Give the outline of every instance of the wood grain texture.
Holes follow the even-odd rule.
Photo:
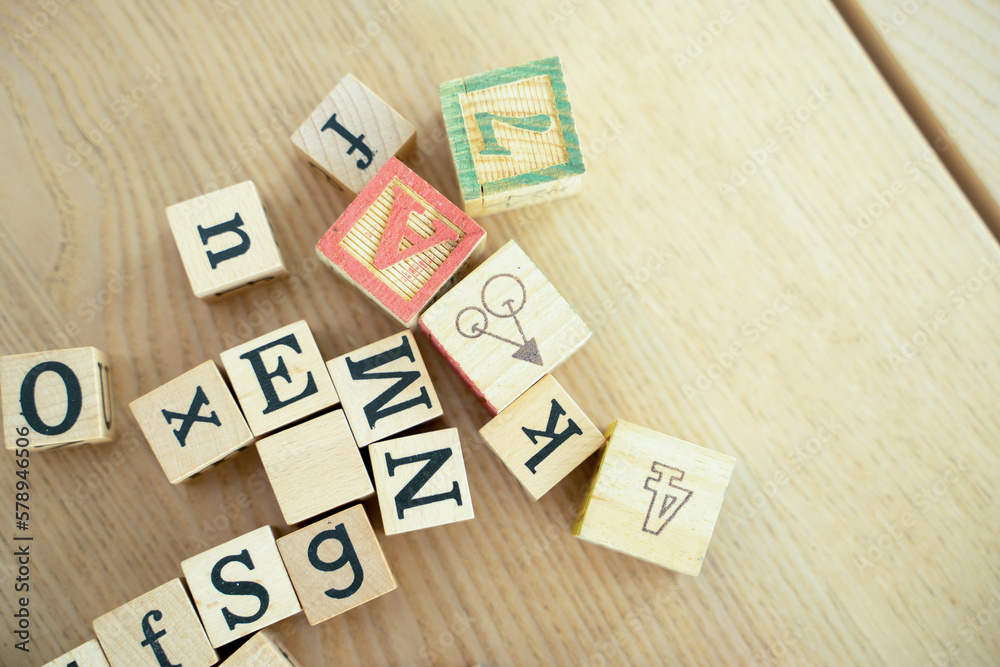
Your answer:
[[[301,614],[275,626],[304,665],[324,665],[329,654],[354,664],[745,664],[757,660],[806,664],[944,664],[996,664],[1000,650],[1000,544],[995,499],[1000,491],[1000,352],[997,244],[933,154],[918,178],[865,235],[851,239],[843,227],[927,145],[833,8],[820,0],[607,5],[596,3],[286,4],[240,2],[60,3],[52,16],[31,0],[0,4],[0,183],[0,354],[93,345],[109,352],[121,431],[118,442],[32,454],[32,654],[13,650],[14,566],[9,547],[1,558],[0,649],[5,666],[38,665],[90,639],[92,619],[178,575],[180,561],[282,517],[255,452],[240,455],[185,485],[170,485],[124,405],[220,352],[305,317],[326,360],[396,333],[400,326],[322,266],[311,249],[349,202],[298,156],[287,138],[340,76],[353,72],[377,91],[399,91],[392,104],[419,129],[413,168],[453,202],[459,197],[436,92],[441,81],[559,53],[566,71],[588,174],[579,196],[486,219],[491,251],[513,237],[594,330],[594,338],[555,374],[600,429],[620,417],[739,458],[704,569],[693,579],[575,539],[569,528],[596,462],[593,458],[535,504],[475,434],[491,417],[426,339],[417,337],[449,425],[459,429],[478,519],[383,540],[399,589],[312,629]],[[165,206],[251,178],[262,191],[291,275],[212,305],[194,298],[162,213]],[[674,61],[726,9],[732,20],[683,68]],[[774,150],[733,194],[720,187],[767,141]],[[0,456],[0,500],[14,494],[14,458]],[[15,530],[9,515],[0,522],[0,538],[8,546]],[[802,112],[813,87],[830,94]]]
[[[109,664],[97,639],[91,639],[80,646],[74,649],[42,666],[43,667],[71,667],[75,661],[76,667],[109,667]]]

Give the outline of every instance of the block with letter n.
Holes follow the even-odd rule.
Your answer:
[[[97,639],[91,639],[80,646],[57,658],[45,664],[41,667],[109,667],[109,663]]]
[[[404,326],[413,327],[420,313],[469,258],[486,235],[484,230],[425,181],[396,159],[391,159],[329,229],[316,246],[317,253],[339,275],[353,284]]]
[[[452,428],[375,443],[370,447],[372,468],[385,534],[390,535],[442,525],[474,518],[466,471],[457,429]]]
[[[193,292],[198,298],[213,299],[233,293],[242,288],[288,274],[257,189],[252,180],[241,183],[166,207],[166,215]]]
[[[93,346],[0,357],[0,404],[2,408],[4,445],[9,450],[33,449],[37,450],[88,443],[102,443],[112,441],[116,435],[108,356]]]
[[[405,331],[329,361],[327,365],[358,446],[362,448],[442,415],[443,411],[412,332]]]
[[[607,434],[608,443],[596,475],[580,509],[572,532],[580,538],[691,576],[697,576],[701,569],[735,464],[734,458],[619,419],[610,428]]]
[[[560,58],[555,57],[495,70],[441,84],[439,91],[445,124],[462,195],[464,211],[473,216],[487,215],[568,196],[578,191],[585,169]]]

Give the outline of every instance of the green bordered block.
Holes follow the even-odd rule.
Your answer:
[[[560,59],[555,57],[446,82],[439,87],[445,124],[460,185],[464,211],[473,216],[492,214],[567,196],[578,191],[585,168]]]

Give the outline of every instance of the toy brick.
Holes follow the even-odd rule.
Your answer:
[[[301,663],[293,657],[285,646],[279,634],[272,629],[267,628],[259,631],[250,638],[218,667],[301,667]]]
[[[110,667],[106,657],[97,639],[91,639],[91,640],[63,655],[43,665],[43,667]]]

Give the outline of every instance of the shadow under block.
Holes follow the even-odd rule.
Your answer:
[[[734,458],[619,419],[611,425],[607,435],[608,443],[596,476],[580,509],[573,531],[580,538],[691,576],[699,575],[736,461]]]
[[[106,353],[93,347],[83,347],[0,357],[0,402],[2,409],[5,448],[45,449],[77,444],[110,442],[116,437],[111,390],[110,367]]]
[[[364,447],[442,415],[442,408],[413,335],[410,331],[405,331],[326,362],[328,369],[359,447]]]
[[[391,159],[321,238],[316,247],[317,254],[333,268],[336,273],[353,284],[404,326],[413,327],[420,313],[469,258],[487,233],[474,221],[398,160]]]
[[[488,445],[532,497],[536,501],[604,444],[604,436],[566,392],[553,376],[546,375],[483,427],[479,432]]]
[[[279,539],[278,547],[309,624],[316,625],[396,589],[396,582],[363,507],[356,505]]]
[[[132,402],[130,408],[166,475],[169,481],[174,484],[187,480],[252,443],[254,438],[237,403],[214,361],[209,360]]]
[[[385,535],[391,535],[475,518],[457,429],[452,428],[372,444],[370,450],[373,474]]]
[[[415,128],[390,106],[349,73],[320,104],[293,134],[291,140],[308,161],[330,178],[342,190],[357,194],[394,155],[405,157],[416,144]]]
[[[504,409],[537,381],[575,353],[591,336],[592,332],[514,241],[509,241],[434,304],[420,317],[420,326],[468,384],[479,394],[494,414]]]
[[[574,194],[579,190],[585,169],[560,58],[555,57],[495,70],[441,84],[439,92],[445,124],[460,186],[464,209],[470,216],[481,216],[545,202]]]
[[[375,491],[343,410],[335,410],[263,438],[257,444],[257,449],[286,523],[290,525],[299,523],[324,512],[372,495]]]
[[[97,639],[91,639],[82,645],[59,657],[43,665],[42,667],[110,667],[107,659]]]
[[[181,567],[211,644],[216,648],[298,613],[301,609],[278,551],[272,527],[264,526],[183,561]]]
[[[118,608],[96,619],[93,623],[94,631],[112,667],[156,667],[169,664],[182,664],[186,667],[205,667],[217,663],[218,657],[208,639],[181,579],[173,579]]]
[[[234,291],[242,287],[287,274],[280,252],[257,189],[253,182],[247,181],[167,207],[166,215],[194,294],[199,298],[212,299]]]
[[[337,404],[339,399],[309,326],[304,319],[220,353],[220,357],[251,431],[257,438],[308,416]]]
[[[292,656],[285,646],[278,632],[271,629],[263,629],[256,633],[218,667],[301,667],[301,663]]]

